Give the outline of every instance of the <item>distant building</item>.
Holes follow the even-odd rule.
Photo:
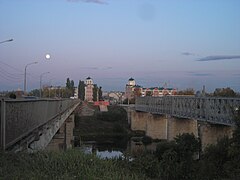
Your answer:
[[[132,78],[131,77],[128,81],[127,85],[126,83],[125,94],[125,98],[130,99],[132,99],[134,96],[134,90],[136,86],[136,83],[134,79]]]
[[[85,84],[85,101],[92,102],[93,102],[93,90],[94,86],[93,81],[89,76],[87,79],[86,77]]]
[[[110,104],[117,104],[122,103],[123,99],[123,92],[116,91],[112,91],[108,93],[109,100]]]
[[[78,88],[76,86],[74,89],[74,94],[73,98],[76,99],[78,99]]]
[[[24,92],[19,88],[15,91],[16,97],[17,98],[21,98],[24,94]]]
[[[156,87],[152,87],[150,88],[142,88],[141,95],[142,97],[147,96],[151,96],[156,97],[168,95],[176,95],[177,91],[176,89],[172,88]]]
[[[155,87],[145,88],[141,86],[137,85],[136,84],[135,80],[132,78],[131,77],[128,81],[128,84],[126,84],[125,93],[125,98],[132,99],[135,97],[133,96],[140,96],[142,97],[147,96],[151,96],[156,97],[168,95],[175,95],[177,94],[177,90],[173,88],[159,87]]]

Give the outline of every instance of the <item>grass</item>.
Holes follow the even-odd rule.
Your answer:
[[[31,154],[25,153],[20,153],[16,154],[10,153],[5,153],[1,152],[0,155],[1,160],[0,165],[0,179],[105,179],[103,180],[112,179],[144,179],[144,175],[134,173],[120,165],[120,160],[113,159],[109,160],[104,160],[100,159],[93,155],[87,155],[77,150],[70,150],[63,152],[39,152]]]
[[[122,107],[118,107],[112,106],[114,107],[109,107],[109,112],[106,112],[102,113],[98,111],[95,111],[95,114],[92,116],[79,116],[77,113],[75,116],[75,124],[74,135],[83,137],[86,136],[121,136],[119,135],[125,136],[127,135],[129,130],[128,128],[128,124],[126,115],[126,111],[121,108]]]

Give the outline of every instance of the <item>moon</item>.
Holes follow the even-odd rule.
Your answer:
[[[47,60],[50,59],[50,54],[46,54],[45,56]]]

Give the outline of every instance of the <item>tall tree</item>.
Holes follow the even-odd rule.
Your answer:
[[[74,95],[74,81],[69,79],[70,78],[67,78],[66,87],[66,97],[68,98]]]
[[[84,101],[85,97],[85,85],[84,81],[79,80],[78,91],[78,98],[83,101]]]
[[[98,90],[98,94],[99,100],[103,100],[102,93],[102,87],[100,86]]]
[[[66,88],[68,89],[72,88],[71,87],[70,79],[68,78],[67,77]]]
[[[98,101],[98,88],[97,84],[94,84],[93,91],[93,101]]]
[[[74,81],[72,79],[70,82],[70,87],[72,94],[73,97],[74,95]]]

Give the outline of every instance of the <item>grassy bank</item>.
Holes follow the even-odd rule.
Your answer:
[[[32,154],[23,153],[15,154],[9,153],[5,153],[1,152],[0,155],[1,162],[0,163],[0,179],[105,179],[144,179],[143,175],[134,173],[120,165],[118,160],[104,160],[100,159],[93,155],[87,155],[77,150],[70,150],[65,152],[40,152]]]
[[[115,106],[112,106],[108,107],[109,111],[107,112],[100,112],[96,109],[95,112],[93,116],[79,116],[77,113],[75,116],[75,123],[74,136],[81,136],[81,139],[86,139],[89,137],[101,137],[99,136],[108,137],[106,136],[111,137],[117,136],[115,137],[127,136],[129,133],[129,131],[126,112],[123,108]]]

